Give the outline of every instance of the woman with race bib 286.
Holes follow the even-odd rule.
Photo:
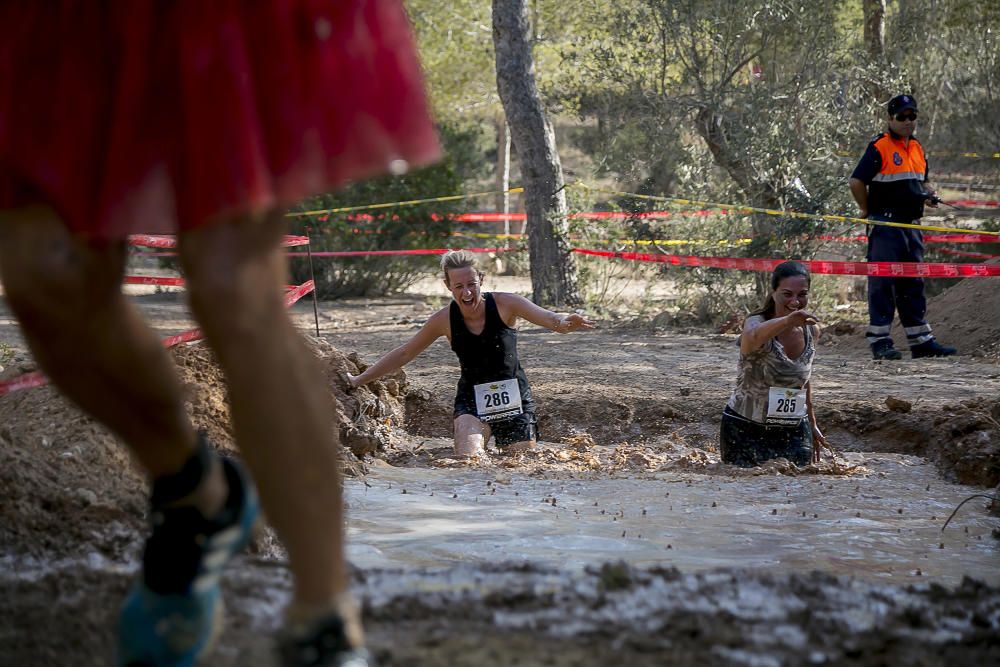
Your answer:
[[[820,447],[827,443],[817,424],[812,403],[811,373],[818,331],[818,319],[807,310],[810,281],[808,269],[801,263],[786,260],[773,270],[771,282],[772,291],[763,307],[747,316],[741,334],[737,384],[723,412],[720,436],[722,462],[743,466],[753,466],[770,459],[784,457],[798,466],[819,461]]]
[[[561,315],[541,307],[519,295],[501,292],[481,292],[484,274],[476,267],[476,258],[471,252],[458,250],[446,253],[442,258],[441,267],[445,284],[454,298],[448,306],[436,312],[410,340],[386,354],[358,376],[347,376],[351,386],[355,388],[400,368],[415,358],[433,342],[444,335],[459,359],[461,370],[454,407],[455,453],[461,457],[483,456],[486,444],[492,435],[498,448],[508,453],[530,449],[537,441],[537,426],[531,390],[517,355],[517,332],[514,328],[518,317],[558,333],[594,328],[593,322],[578,314]]]

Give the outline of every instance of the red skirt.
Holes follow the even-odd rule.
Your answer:
[[[136,232],[165,233],[190,230],[219,219],[286,206],[310,194],[329,191],[349,181],[427,163],[440,155],[408,22],[399,0],[196,0],[39,2],[34,0],[0,2],[0,210],[41,202],[53,206],[73,231],[96,239],[119,239]]]

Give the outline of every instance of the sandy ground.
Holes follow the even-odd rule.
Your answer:
[[[451,405],[458,366],[444,340],[436,343],[402,373],[357,392],[346,392],[339,374],[373,361],[412,334],[446,295],[431,284],[414,293],[386,299],[320,304],[320,342],[313,343],[342,413],[344,442],[366,460],[348,465],[349,550],[374,652],[382,665],[953,664],[1000,663],[1000,525],[981,498],[965,504],[946,532],[940,526],[962,499],[1000,485],[1000,375],[983,301],[957,294],[936,307],[959,323],[972,316],[945,310],[961,300],[987,330],[982,341],[967,340],[980,356],[873,363],[858,344],[861,333],[846,323],[826,331],[817,356],[815,390],[819,419],[833,446],[821,464],[800,469],[780,461],[748,472],[718,463],[718,416],[734,381],[737,336],[603,321],[597,331],[560,336],[528,326],[520,333],[520,354],[537,398],[543,447],[519,457],[493,456],[471,465],[450,455]],[[114,614],[136,565],[143,527],[142,481],[109,435],[67,405],[48,387],[0,398],[0,659],[0,665],[108,664]],[[266,533],[226,579],[230,623],[206,665],[269,664],[269,639],[291,586],[281,550]],[[203,349],[192,346],[174,352],[190,394],[189,411],[221,447],[232,446],[220,375]],[[164,335],[191,328],[180,294],[168,292],[139,294],[135,299]],[[0,341],[9,349],[5,379],[34,367],[7,310],[0,308]],[[312,306],[300,303],[293,312],[304,332],[312,328]],[[507,281],[501,288],[524,290],[525,284]]]

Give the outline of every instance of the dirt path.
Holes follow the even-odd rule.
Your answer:
[[[336,377],[342,358],[326,370],[335,392],[352,411],[377,402],[381,420],[396,425],[372,440],[383,463],[369,463],[366,478],[348,483],[352,559],[362,567],[354,575],[375,652],[383,666],[437,665],[888,664],[991,664],[1000,661],[1000,590],[995,568],[997,522],[978,501],[967,505],[957,526],[940,536],[938,526],[962,496],[1000,484],[1000,367],[987,357],[876,363],[832,333],[819,348],[815,379],[818,418],[841,457],[801,470],[779,463],[749,473],[718,464],[717,419],[734,379],[737,352],[735,335],[672,333],[604,324],[598,331],[560,336],[528,327],[519,335],[522,360],[536,395],[544,447],[528,455],[468,465],[450,459],[451,405],[458,369],[454,354],[439,340],[391,383],[378,383],[373,394],[345,394]],[[0,400],[0,664],[108,664],[115,610],[134,569],[142,535],[142,482],[112,439],[46,389]],[[290,587],[281,552],[266,538],[227,577],[230,623],[209,665],[267,665],[268,641]],[[367,364],[405,340],[443,300],[433,293],[322,305],[321,334],[333,346]],[[226,417],[217,375],[200,354],[186,352],[181,358],[197,416],[217,425]],[[140,295],[136,300],[164,335],[192,327],[179,294]],[[0,341],[13,351],[3,378],[34,367],[8,312],[0,306]],[[303,331],[312,327],[311,306],[301,303],[293,312]],[[226,428],[218,425],[216,439],[226,443]],[[749,567],[734,565],[743,552]]]

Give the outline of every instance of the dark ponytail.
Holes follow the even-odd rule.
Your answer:
[[[762,307],[755,311],[751,312],[748,316],[763,315],[767,321],[775,316],[775,303],[773,297],[773,293],[783,279],[795,276],[802,276],[806,278],[807,284],[811,282],[811,278],[808,270],[806,266],[799,262],[793,261],[785,261],[776,266],[773,271],[771,279],[771,293],[769,293]]]

